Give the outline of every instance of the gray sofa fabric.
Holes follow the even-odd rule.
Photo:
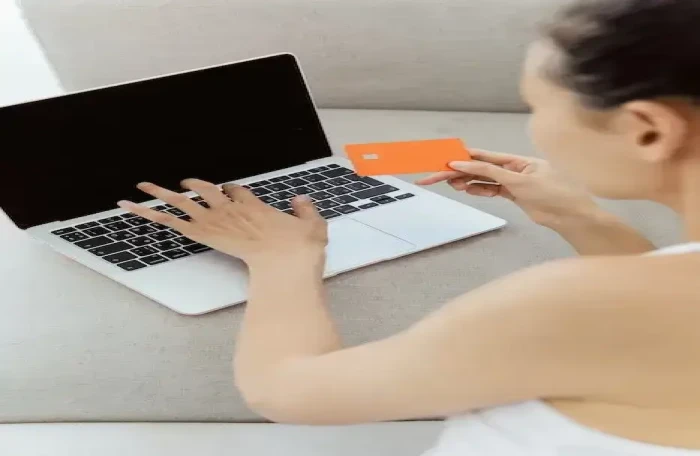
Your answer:
[[[523,107],[518,94],[517,79],[524,50],[539,22],[561,4],[562,0],[519,0],[497,1],[472,0],[68,0],[19,0],[26,18],[43,46],[63,86],[71,91],[280,52],[292,52],[298,55],[305,69],[319,105],[328,108],[354,108],[521,112]]]
[[[0,219],[0,276],[2,280],[0,306],[0,422],[167,421],[234,422],[261,420],[247,409],[233,386],[231,362],[235,337],[243,312],[242,306],[199,317],[185,317],[172,312],[27,239],[4,219]],[[408,326],[456,296],[510,272],[550,259],[572,255],[571,248],[553,233],[533,225],[517,208],[507,201],[472,198],[441,185],[434,190],[509,220],[509,226],[500,231],[343,275],[328,281],[330,304],[347,343],[357,344],[387,336]],[[450,113],[347,110],[322,111],[322,118],[336,152],[346,143],[451,136],[462,137],[468,145],[527,154],[533,153],[526,136],[526,115],[514,114]],[[605,204],[648,234],[658,245],[667,245],[681,238],[678,227],[669,211],[648,203],[623,202]]]
[[[11,456],[251,456],[419,456],[434,443],[443,425],[439,422],[409,423],[386,423],[341,427],[316,427],[263,424],[141,423],[116,424],[110,423],[88,424],[32,424],[0,426],[0,454]]]

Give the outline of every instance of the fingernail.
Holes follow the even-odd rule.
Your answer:
[[[461,161],[453,161],[448,164],[449,167],[455,167],[464,166],[468,166],[469,162]]]
[[[297,197],[297,200],[301,202],[310,202],[311,200],[309,196],[305,195],[301,195]]]
[[[125,200],[121,200],[117,202],[117,204],[118,206],[124,208],[131,206],[132,204],[134,204],[129,201]]]
[[[154,185],[149,182],[139,182],[141,183],[137,184],[137,187],[141,188],[146,187],[152,185]]]

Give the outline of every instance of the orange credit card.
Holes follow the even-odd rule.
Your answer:
[[[400,174],[407,174],[444,171],[450,170],[448,163],[455,161],[470,161],[471,157],[461,139],[448,139],[424,140],[416,141],[347,145],[345,149],[347,156],[352,162],[358,175],[365,176]]]

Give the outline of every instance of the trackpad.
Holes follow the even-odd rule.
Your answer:
[[[351,219],[342,219],[329,223],[329,243],[327,250],[326,274],[331,275],[368,265],[384,260],[400,257],[416,250],[416,246],[408,242],[382,232],[371,227]]]

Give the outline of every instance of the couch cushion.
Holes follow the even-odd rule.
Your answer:
[[[307,427],[264,424],[200,424],[186,423],[111,424],[46,424],[0,425],[0,454],[18,456],[212,456],[417,456],[430,447],[436,440],[442,426],[441,422],[410,422],[377,424],[343,427]]]
[[[259,419],[246,408],[232,385],[231,363],[234,340],[244,307],[232,308],[200,317],[180,316],[119,285],[29,240],[5,223],[0,223],[0,276],[3,280],[0,296],[0,422],[55,421],[245,421]],[[474,198],[451,191],[448,186],[436,186],[434,190],[507,219],[510,226],[500,231],[343,275],[327,281],[332,310],[348,343],[356,344],[384,337],[402,329],[441,306],[446,300],[510,272],[552,258],[572,255],[571,248],[553,233],[530,223],[518,209],[506,201]],[[339,110],[322,112],[322,118],[336,151],[349,142],[397,140],[454,136],[461,137],[471,146],[530,154],[525,127],[527,116],[518,114],[447,113]],[[613,210],[629,219],[662,246],[680,239],[674,216],[650,203],[610,203]]]
[[[523,109],[517,91],[517,79],[525,45],[530,41],[534,25],[560,4],[561,0],[519,0],[497,1],[470,0],[141,0],[19,0],[27,20],[39,39],[65,88],[76,90],[285,51],[295,52],[300,58],[321,107],[509,111]]]

